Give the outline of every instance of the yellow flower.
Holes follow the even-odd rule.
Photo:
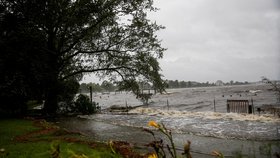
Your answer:
[[[148,158],[157,158],[157,155],[154,153],[150,155],[149,154]]]
[[[160,125],[158,124],[154,121],[149,121],[148,125],[156,128],[160,128]]]
[[[211,155],[216,157],[219,158],[224,158],[223,154],[218,151],[215,151],[215,150],[211,152]]]

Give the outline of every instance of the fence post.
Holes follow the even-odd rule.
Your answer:
[[[253,115],[254,113],[254,108],[253,99],[251,98],[252,111]]]
[[[167,106],[169,112],[169,102],[167,98]]]
[[[89,87],[90,91],[90,101],[92,105],[92,86]]]
[[[214,100],[214,112],[216,112],[215,101],[215,97]]]
[[[252,109],[252,105],[248,105],[248,113],[251,114],[253,113]]]
[[[227,102],[227,113],[231,112],[230,111],[230,109],[228,101]]]
[[[125,100],[126,113],[128,116],[129,108],[127,104],[127,100]]]

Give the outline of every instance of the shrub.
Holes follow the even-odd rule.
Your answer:
[[[97,107],[98,103],[95,102],[91,103],[89,97],[85,95],[81,94],[80,94],[77,99],[75,103],[75,107],[76,111],[81,113],[84,114],[92,114],[96,112],[97,112]]]

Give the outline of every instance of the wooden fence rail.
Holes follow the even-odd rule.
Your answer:
[[[247,113],[252,114],[254,111],[253,104],[250,105],[249,102],[249,100],[227,100],[227,112],[230,113],[228,112],[239,113]]]

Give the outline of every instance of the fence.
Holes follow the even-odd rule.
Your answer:
[[[241,113],[247,113],[252,114],[254,112],[253,103],[253,101],[251,105],[249,105],[249,100],[227,100],[227,112],[230,113],[228,112]]]

